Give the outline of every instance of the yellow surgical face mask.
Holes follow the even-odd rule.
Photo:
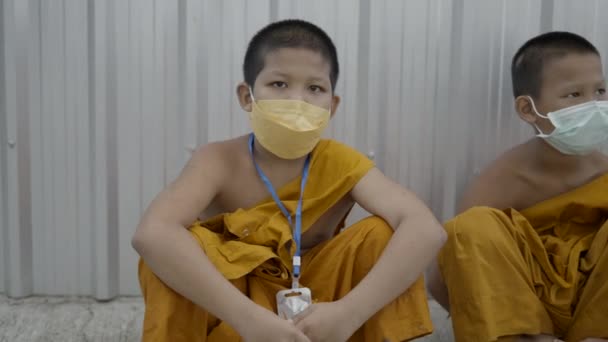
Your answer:
[[[295,100],[255,100],[252,94],[252,110],[250,114],[251,125],[255,136],[258,141],[266,150],[283,159],[296,159],[304,156],[311,152],[320,140],[322,133],[329,123],[330,116],[330,110],[315,106],[303,101]]]

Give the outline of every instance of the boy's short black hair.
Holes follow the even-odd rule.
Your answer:
[[[251,39],[246,52],[243,67],[244,78],[246,83],[253,87],[255,80],[260,72],[264,67],[265,58],[268,53],[280,48],[306,48],[319,53],[330,63],[330,78],[332,90],[335,88],[339,72],[339,67],[336,49],[331,39],[324,31],[317,26],[309,22],[301,20],[290,19],[272,23],[263,28]]]
[[[529,40],[522,46],[518,50],[513,58],[511,68],[513,91],[515,97],[523,95],[529,95],[533,97],[539,97],[542,81],[543,67],[551,60],[562,57],[569,53],[577,53],[582,54],[591,53],[599,56],[599,52],[594,45],[584,38],[574,33],[554,31],[542,34]]]

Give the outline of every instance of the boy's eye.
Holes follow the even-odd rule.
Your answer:
[[[323,88],[319,86],[315,85],[313,85],[308,88],[313,92],[322,92],[323,90]]]
[[[569,98],[576,98],[580,96],[580,93],[578,92],[574,92],[569,94],[566,96]]]
[[[272,86],[278,88],[286,88],[287,86],[288,85],[284,82],[280,81],[276,81],[271,83]]]
[[[600,89],[598,89],[597,92],[599,95],[603,95],[606,94],[606,89],[602,88]]]

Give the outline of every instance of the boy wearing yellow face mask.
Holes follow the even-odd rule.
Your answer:
[[[553,341],[558,338],[568,341],[608,341],[608,157],[597,149],[608,144],[608,97],[600,55],[595,47],[583,37],[567,32],[551,32],[536,37],[524,44],[514,56],[512,64],[512,78],[516,109],[520,117],[535,130],[536,137],[508,151],[491,164],[466,191],[459,209],[461,214],[446,223],[449,239],[430,273],[429,286],[436,299],[450,309],[457,341]]]
[[[288,20],[269,25],[254,36],[248,47],[244,64],[245,81],[237,87],[238,98],[244,110],[248,112],[253,134],[205,146],[196,151],[181,175],[156,198],[146,212],[133,239],[133,245],[142,257],[139,276],[145,300],[144,341],[341,341],[401,341],[428,334],[432,331],[421,273],[444,242],[444,231],[428,209],[410,192],[386,178],[368,159],[351,148],[331,140],[320,140],[321,134],[339,105],[339,97],[334,94],[338,71],[336,50],[330,39],[321,29],[304,21]],[[345,218],[356,202],[374,215],[339,233]]]

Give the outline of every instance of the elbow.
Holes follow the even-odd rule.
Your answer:
[[[144,253],[146,248],[149,244],[150,240],[154,238],[152,235],[156,235],[153,232],[154,228],[149,225],[150,224],[140,223],[131,239],[131,246],[141,257],[143,252]]]
[[[423,231],[421,235],[425,236],[429,248],[439,251],[443,247],[447,241],[448,237],[447,233],[441,224],[433,217],[431,220],[424,220],[428,223],[419,226]]]
[[[448,237],[447,233],[443,227],[442,225],[438,224],[438,228],[436,234],[436,239],[439,245],[439,248],[443,247],[447,241]]]
[[[430,250],[434,250],[438,252],[445,244],[447,242],[448,236],[445,229],[430,212],[418,213],[402,220],[401,223],[407,223],[408,229],[412,229],[412,233],[416,236],[416,239]]]
[[[134,250],[141,256],[141,252],[145,243],[144,244],[145,238],[145,232],[143,231],[143,227],[139,226],[136,230],[134,234],[131,239],[131,245]]]
[[[434,230],[433,234],[433,238],[434,246],[436,246],[437,251],[441,250],[441,249],[445,244],[446,243],[448,238],[447,234],[445,230],[441,225],[437,223],[436,226],[438,227]]]
[[[136,252],[142,257],[143,257],[151,251],[157,250],[163,247],[167,241],[175,232],[176,228],[183,227],[179,224],[172,223],[171,222],[156,218],[154,219],[145,219],[140,223],[131,239],[131,245]]]
[[[434,250],[438,253],[447,241],[447,235],[444,229],[439,225],[438,228],[428,229],[427,230],[425,235],[427,244],[430,250]]]

